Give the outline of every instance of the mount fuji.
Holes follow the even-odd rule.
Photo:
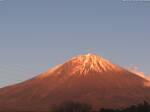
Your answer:
[[[93,106],[94,109],[103,108],[122,108],[127,107],[133,104],[137,104],[145,101],[150,102],[150,87],[149,85],[150,81],[135,74],[105,59],[100,56],[93,54],[85,54],[79,55],[74,57],[67,61],[63,64],[58,65],[40,74],[35,77],[24,82],[2,88],[0,90],[0,112],[8,112],[25,111],[38,112],[43,111],[48,112],[52,106],[58,105],[64,102],[70,101],[87,103]]]

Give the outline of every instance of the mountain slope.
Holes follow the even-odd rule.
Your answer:
[[[52,68],[45,72],[33,78],[22,83],[7,87],[0,89],[0,111],[38,111],[48,111],[52,106],[57,105],[63,102],[70,101],[74,101],[90,103],[95,109],[100,107],[113,108],[117,108],[129,106],[129,105],[141,102],[145,100],[150,102],[150,87],[143,85],[150,82],[120,67],[103,58],[93,54],[87,54],[85,55],[81,55],[74,57],[65,63]]]

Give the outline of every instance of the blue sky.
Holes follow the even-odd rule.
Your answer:
[[[136,65],[140,66],[140,70],[144,71],[146,74],[150,74],[150,51],[149,53],[150,45],[150,2],[146,1],[138,2],[134,1],[110,0],[0,0],[0,87],[22,81],[32,77],[53,66],[62,63],[66,60],[75,55],[87,53],[93,53],[98,54],[113,62],[125,67]]]

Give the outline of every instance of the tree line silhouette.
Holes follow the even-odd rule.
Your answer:
[[[97,111],[93,111],[92,108],[92,106],[88,104],[75,102],[67,102],[62,104],[58,106],[53,108],[51,112],[150,112],[150,104],[148,104],[145,100],[144,102],[137,105],[133,105],[129,107],[122,109],[112,109],[102,108]]]

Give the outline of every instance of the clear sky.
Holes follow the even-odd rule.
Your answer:
[[[66,60],[75,55],[81,54],[88,53],[88,52],[98,54],[110,60],[115,63],[125,67],[136,65],[140,66],[140,70],[144,71],[146,74],[150,74],[150,1],[140,1],[104,0],[0,0],[0,87],[25,80],[34,76],[42,72],[55,65],[62,63]]]

